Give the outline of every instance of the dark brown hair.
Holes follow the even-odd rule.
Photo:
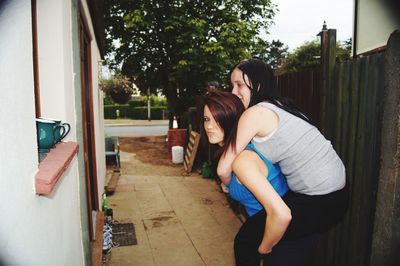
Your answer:
[[[216,156],[219,156],[226,152],[229,148],[236,149],[236,144],[237,126],[239,119],[241,115],[245,109],[243,104],[239,98],[235,95],[229,92],[224,91],[215,89],[210,89],[200,98],[200,102],[197,106],[198,112],[201,116],[200,133],[202,137],[202,140],[206,142],[205,144],[209,144],[206,133],[205,132],[203,118],[204,120],[204,108],[206,104],[215,120],[224,132],[224,144],[222,148],[218,150]]]
[[[270,66],[265,63],[261,60],[257,58],[253,58],[244,60],[235,65],[231,70],[230,74],[236,69],[242,70],[243,75],[243,79],[245,82],[245,74],[249,80],[249,84],[246,83],[246,86],[250,89],[251,95],[249,106],[250,107],[264,101],[270,102],[271,103],[300,118],[313,125],[315,125],[293,101],[287,98],[280,96],[277,90],[274,77],[274,74]]]

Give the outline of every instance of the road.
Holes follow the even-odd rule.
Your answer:
[[[106,136],[132,136],[136,137],[141,136],[154,136],[167,135],[168,129],[168,125],[116,125],[110,126],[106,125],[105,128],[105,132]]]

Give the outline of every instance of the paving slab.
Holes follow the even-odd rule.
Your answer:
[[[144,220],[145,229],[151,246],[152,248],[167,247],[181,247],[192,246],[191,241],[186,232],[182,226],[181,221],[175,217],[161,217],[157,218],[149,219]]]
[[[179,173],[175,167],[170,172],[168,166],[146,165],[138,160],[134,154],[125,152],[122,156],[122,162],[121,175],[118,181],[114,194],[108,197],[109,205],[113,210],[115,220],[122,223],[132,222],[135,226],[137,245],[114,247],[108,256],[105,265],[160,265],[164,266],[209,265],[234,265],[233,240],[242,223],[230,207],[226,195],[222,193],[215,180],[205,178],[194,172],[189,175]]]
[[[178,247],[172,246],[170,247],[162,247],[153,249],[152,251],[154,255],[157,266],[179,266],[177,265],[186,266],[202,266],[206,265],[205,263],[199,255],[197,251],[192,246],[184,247]],[[221,265],[226,265],[225,263]]]
[[[209,241],[196,241],[194,244],[200,256],[207,266],[212,266],[231,265],[235,265],[235,261],[233,251],[232,253],[233,247],[233,241],[221,241],[217,242],[213,241]]]

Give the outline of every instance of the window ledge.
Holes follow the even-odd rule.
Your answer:
[[[74,142],[62,142],[55,145],[50,151],[44,159],[39,165],[39,170],[35,177],[35,186],[36,194],[42,195],[46,195],[50,194],[53,190],[62,174],[67,170],[73,158],[78,152],[78,143]]]

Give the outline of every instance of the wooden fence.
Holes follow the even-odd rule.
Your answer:
[[[346,173],[350,187],[350,202],[349,209],[342,223],[336,228],[324,236],[324,240],[321,245],[320,254],[317,265],[369,265],[376,201],[376,196],[380,165],[379,160],[380,156],[381,126],[384,84],[384,54],[378,54],[335,65],[334,72],[326,97],[326,121],[325,136],[330,140],[346,166]]]
[[[350,188],[350,202],[349,209],[343,221],[335,228],[323,235],[313,265],[355,265],[362,266],[370,264],[371,251],[377,190],[380,166],[380,157],[381,125],[383,105],[384,77],[384,62],[385,54],[381,53],[334,65],[333,72],[327,83],[326,92],[323,91],[321,68],[311,69],[304,72],[287,74],[277,77],[277,85],[282,95],[293,99],[299,107],[315,121],[320,126],[321,118],[325,120],[322,126],[322,130],[327,139],[331,140],[332,144],[345,164],[348,181]]]
[[[318,126],[320,126],[321,92],[321,67],[315,67],[301,72],[289,73],[282,75],[276,77],[276,82],[277,88],[281,95],[288,98],[292,99],[297,106]]]

